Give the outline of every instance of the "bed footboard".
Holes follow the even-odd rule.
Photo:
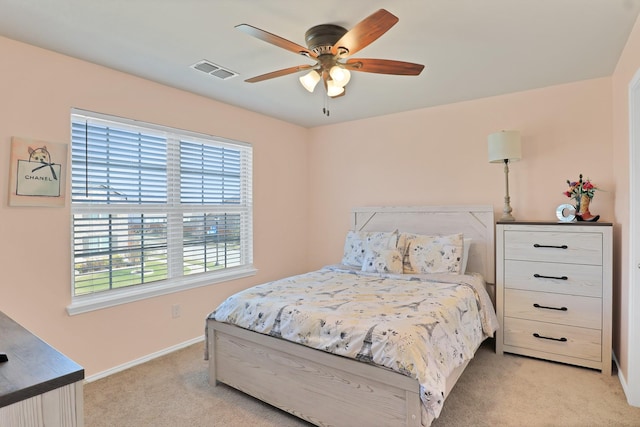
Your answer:
[[[364,425],[417,427],[421,425],[421,406],[418,381],[388,370],[319,351],[209,319],[207,323],[209,352],[209,382],[214,385],[219,381],[319,426],[343,426]]]

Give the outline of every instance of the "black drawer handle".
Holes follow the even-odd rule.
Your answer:
[[[548,337],[540,335],[537,333],[533,333],[533,336],[537,338],[550,340],[564,342],[568,341],[567,338],[563,337],[559,338]]]
[[[533,277],[538,278],[552,279],[563,280],[568,280],[568,277],[566,276],[549,276],[541,275],[536,273],[536,274],[533,275]]]
[[[534,302],[533,307],[538,308],[554,310],[563,311],[568,311],[568,308],[563,306],[564,307],[559,307],[543,306],[536,303],[535,304]]]
[[[566,245],[557,246],[551,245],[541,245],[536,243],[536,244],[532,245],[536,248],[551,248],[564,249],[568,249],[568,246]]]

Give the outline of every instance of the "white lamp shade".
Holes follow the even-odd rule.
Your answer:
[[[345,89],[332,80],[328,80],[327,83],[327,94],[330,98],[331,97],[337,96],[343,93]]]
[[[507,160],[512,161],[521,160],[521,140],[519,131],[499,131],[488,136],[488,146],[489,162],[494,163],[501,163]]]
[[[314,91],[315,87],[320,80],[320,74],[315,70],[311,70],[310,72],[299,78],[300,81],[304,88],[310,92]]]
[[[350,71],[337,65],[336,65],[331,68],[329,73],[332,79],[335,83],[341,87],[343,87],[349,82],[350,78]]]

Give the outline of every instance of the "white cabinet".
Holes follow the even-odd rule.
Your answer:
[[[498,222],[496,229],[496,306],[501,328],[496,332],[496,351],[500,354],[505,352],[518,354],[598,369],[607,375],[611,375],[612,319],[612,225],[608,223],[567,223]]]
[[[7,427],[84,427],[83,410],[83,381],[78,381],[75,383],[66,385],[34,396],[0,408],[0,426]]]
[[[84,427],[83,398],[84,369],[30,332],[0,311],[0,350],[7,355],[8,361],[0,363],[0,427]]]

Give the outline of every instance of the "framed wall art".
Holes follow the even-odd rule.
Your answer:
[[[13,136],[11,141],[9,206],[16,206],[64,207],[65,203],[65,177],[68,144],[41,141]]]

